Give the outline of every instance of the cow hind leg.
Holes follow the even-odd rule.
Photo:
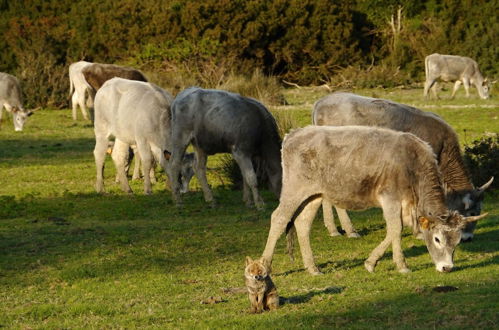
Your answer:
[[[144,141],[138,140],[136,145],[138,150],[137,154],[140,158],[142,170],[144,181],[144,193],[147,195],[151,194],[152,190],[151,184],[150,171],[153,160],[153,155],[149,144]]]
[[[122,190],[126,193],[133,193],[129,185],[127,176],[125,168],[127,164],[128,152],[129,145],[125,143],[116,138],[112,153],[112,157],[116,170],[118,179],[120,183]]]
[[[247,184],[251,191],[253,198],[254,203],[257,209],[263,209],[264,203],[258,192],[258,186],[256,174],[253,167],[251,160],[248,156],[241,152],[236,150],[231,153],[238,164],[240,168],[244,182]]]
[[[107,151],[108,145],[108,139],[104,136],[100,136],[96,135],[96,144],[94,150],[94,155],[96,167],[96,181],[95,188],[98,193],[104,192],[103,176],[105,159]]]
[[[75,122],[77,119],[77,115],[78,99],[78,95],[76,91],[72,94],[71,102],[72,104],[72,118]]]
[[[337,211],[339,220],[342,227],[345,231],[347,235],[347,237],[352,238],[357,238],[361,236],[356,232],[356,231],[353,226],[351,220],[348,215],[345,209],[339,208],[340,207],[335,207],[336,211]]]
[[[86,120],[89,120],[89,116],[88,111],[86,104],[85,95],[86,95],[85,90],[83,90],[76,92],[76,93],[78,97],[76,102],[79,106],[81,110],[83,118]],[[76,110],[75,108],[74,118],[76,121]]]
[[[341,236],[340,232],[338,231],[334,221],[334,216],[332,210],[332,206],[330,202],[328,200],[324,199],[322,202],[323,218],[324,224],[326,227],[328,231],[330,236],[334,237],[337,236]]]
[[[263,252],[262,256],[266,261],[269,268],[272,262],[273,256],[277,242],[280,237],[284,232],[289,222],[291,221],[294,214],[299,207],[302,200],[288,198],[281,196],[281,201],[279,205],[273,212],[271,216],[271,224],[265,248]]]
[[[305,267],[310,274],[315,275],[321,274],[321,273],[315,263],[311,247],[310,240],[310,234],[312,223],[316,215],[317,211],[320,206],[322,202],[322,198],[316,198],[308,203],[297,217],[295,221],[295,225],[303,261]]]
[[[436,80],[432,79],[426,79],[425,83],[424,84],[424,97],[427,99],[429,99],[429,91],[433,88],[434,88],[436,84]],[[433,89],[434,95],[436,98],[436,94],[434,90]]]

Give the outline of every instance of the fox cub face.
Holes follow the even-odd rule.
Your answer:
[[[253,260],[249,257],[246,257],[246,261],[245,276],[248,280],[261,281],[265,279],[267,277],[268,273],[267,268],[265,265],[265,261],[263,257],[257,260]]]

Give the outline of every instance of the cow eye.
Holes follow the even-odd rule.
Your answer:
[[[440,241],[438,237],[434,237],[435,242],[439,244],[440,244]]]

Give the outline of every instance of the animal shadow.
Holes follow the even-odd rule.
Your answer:
[[[311,300],[315,296],[321,295],[325,295],[338,294],[344,291],[345,287],[337,287],[331,286],[333,287],[328,287],[320,289],[313,289],[304,294],[288,297],[279,296],[279,305],[292,304],[300,304],[305,303]]]

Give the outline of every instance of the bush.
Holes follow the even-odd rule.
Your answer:
[[[493,176],[499,174],[499,134],[494,134],[494,136],[485,137],[475,141],[470,145],[465,146],[464,160],[470,172],[473,182],[477,184],[482,184],[488,181]],[[497,177],[488,190],[496,190],[499,186],[499,181]]]

